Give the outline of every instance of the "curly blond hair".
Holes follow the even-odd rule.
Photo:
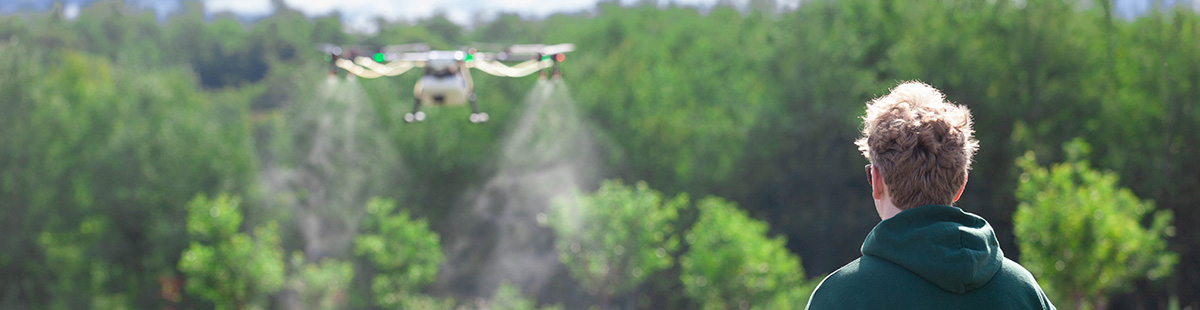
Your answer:
[[[854,142],[863,154],[883,176],[893,203],[902,210],[929,204],[952,204],[958,191],[965,181],[973,156],[978,149],[978,141],[974,139],[970,111],[965,107],[946,102],[944,95],[935,88],[917,81],[904,82],[892,89],[888,95],[874,99],[867,105],[862,136]]]

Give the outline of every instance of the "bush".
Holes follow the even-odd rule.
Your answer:
[[[576,192],[568,199],[556,200],[551,207],[548,224],[558,235],[555,243],[560,259],[571,275],[587,291],[598,298],[602,308],[606,308],[611,299],[627,292],[645,281],[649,275],[672,266],[673,262],[670,254],[676,250],[679,242],[674,235],[678,210],[689,203],[685,194],[664,201],[662,194],[649,188],[643,181],[631,188],[618,181],[605,181],[596,193],[587,195]]]
[[[768,238],[766,224],[749,217],[733,203],[717,198],[705,198],[698,203],[699,219],[686,235],[685,240],[690,250],[679,259],[682,269],[681,280],[685,288],[686,295],[700,304],[703,309],[775,309],[796,308],[804,306],[813,287],[806,285],[804,271],[797,256],[787,250],[784,238]]]
[[[182,255],[177,267],[186,275],[186,291],[214,303],[216,309],[234,309],[261,308],[265,301],[265,297],[279,290],[283,282],[284,274],[283,256],[276,224],[271,222],[254,230],[254,238],[238,231],[242,218],[238,198],[222,194],[211,200],[202,195],[196,197],[187,206],[188,211],[187,230],[192,242]]]
[[[346,304],[346,291],[349,287],[354,274],[353,265],[348,262],[343,262],[332,259],[326,259],[318,263],[306,262],[303,254],[296,252],[292,256],[292,274],[289,278],[288,286],[298,294],[300,304],[306,306],[302,309],[344,309]]]
[[[1174,233],[1170,223],[1173,214],[1168,210],[1156,210],[1152,201],[1139,200],[1129,189],[1117,187],[1117,176],[1110,172],[1099,172],[1090,168],[1087,161],[1081,160],[1088,151],[1088,144],[1076,139],[1063,147],[1069,156],[1068,162],[1052,165],[1049,169],[1038,166],[1033,152],[1028,152],[1016,162],[1022,170],[1016,195],[1019,202],[1014,218],[1014,232],[1019,242],[1022,263],[1037,279],[1052,300],[1067,301],[1075,308],[1106,308],[1107,296],[1130,288],[1129,284],[1140,278],[1157,279],[1169,275],[1178,257],[1166,250],[1166,236]],[[1142,222],[1150,223],[1144,228]]]
[[[366,205],[367,215],[364,225],[365,232],[355,238],[355,253],[371,262],[378,273],[371,281],[371,288],[378,306],[389,309],[404,308],[446,308],[445,302],[419,295],[418,291],[435,281],[439,266],[444,259],[438,235],[428,229],[428,225],[424,220],[414,219],[404,210],[394,215],[395,201],[373,198]]]

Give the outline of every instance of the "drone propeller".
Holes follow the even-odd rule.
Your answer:
[[[542,44],[515,44],[509,46],[504,50],[513,54],[534,54],[539,53],[546,46]]]
[[[573,51],[575,48],[573,44],[565,43],[567,44],[560,44],[542,47],[539,52],[543,55],[557,55]]]
[[[400,61],[419,62],[428,61],[430,58],[430,52],[403,52],[399,53],[384,53],[384,61]]]
[[[562,61],[565,57],[560,55],[574,50],[574,44],[566,44],[549,45],[537,44],[521,44],[511,45],[499,52],[491,54],[484,54],[484,59],[488,59],[504,61],[535,60],[545,60]]]
[[[323,43],[317,45],[317,49],[327,54],[336,56],[342,54],[342,48],[336,45]]]
[[[476,42],[472,42],[469,46],[459,47],[463,50],[468,50],[473,48],[477,50],[497,51],[505,49],[507,45],[496,43]]]
[[[354,45],[340,46],[326,43],[317,44],[317,50],[321,51],[327,55],[327,58],[331,58],[328,56],[335,56],[332,58],[352,59],[361,56],[370,56],[380,54],[376,49],[360,45]]]
[[[427,44],[423,43],[411,43],[409,44],[405,44],[389,45],[384,47],[380,49],[381,52],[386,53],[394,53],[417,52],[427,52],[431,50]]]

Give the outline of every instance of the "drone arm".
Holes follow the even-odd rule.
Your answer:
[[[384,75],[372,70],[367,70],[351,61],[346,59],[338,59],[334,62],[336,66],[346,70],[348,72],[357,76],[365,78],[378,78]]]
[[[387,76],[394,76],[399,75],[415,67],[419,67],[423,64],[417,61],[403,60],[399,60],[393,61],[387,64],[380,64],[369,58],[365,57],[357,57],[354,62],[359,65],[379,74]]]
[[[481,60],[473,62],[473,67],[489,74],[506,77],[520,77],[529,75],[553,65],[552,61],[548,60],[531,60],[520,63],[510,67],[497,61],[491,60]]]
[[[468,91],[473,92],[473,80],[470,74],[470,67],[469,62],[465,64],[461,65],[459,69],[465,78],[465,81]]]

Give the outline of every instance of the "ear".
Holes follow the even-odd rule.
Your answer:
[[[960,187],[955,196],[952,202],[956,202],[960,199],[961,195],[965,189],[965,185],[966,185],[969,174],[964,176],[964,180],[962,185]]]
[[[887,193],[887,187],[883,180],[883,178],[878,169],[871,169],[871,173],[872,195],[874,199],[879,200],[883,200]]]

